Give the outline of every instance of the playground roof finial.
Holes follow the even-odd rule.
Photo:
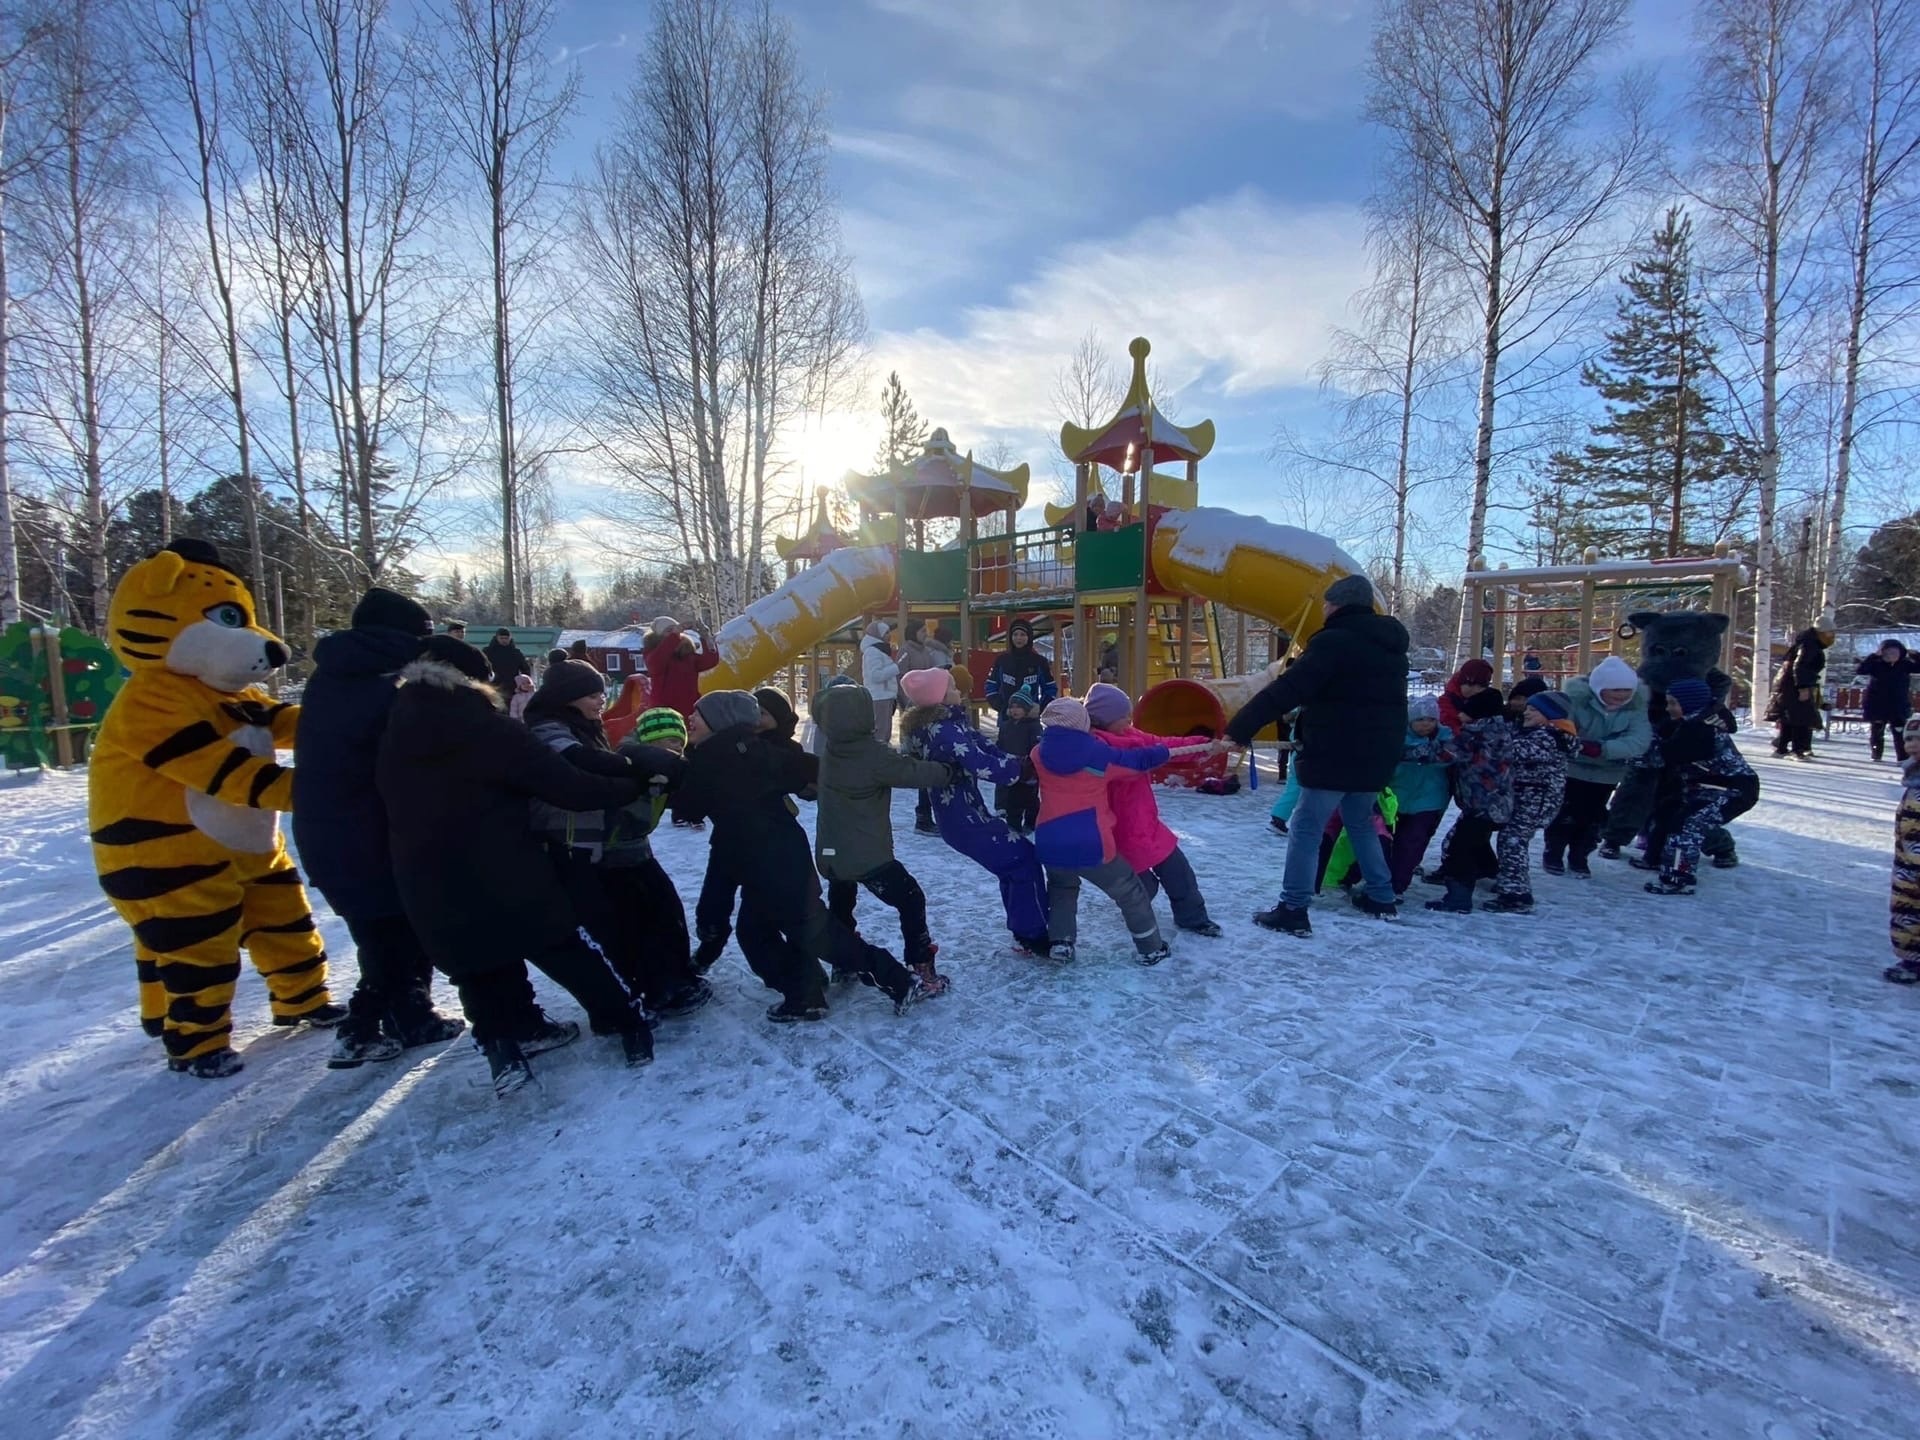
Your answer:
[[[964,504],[976,517],[1025,505],[1031,470],[1025,463],[1003,471],[992,469],[960,453],[943,427],[931,431],[919,456],[900,465],[871,474],[849,472],[845,482],[851,496],[875,512],[891,514],[897,508],[911,519],[958,516]]]
[[[1116,415],[1103,427],[1089,429],[1068,423],[1061,429],[1061,444],[1067,458],[1076,464],[1090,462],[1118,470],[1134,466],[1144,470],[1163,460],[1201,460],[1212,448],[1215,433],[1212,421],[1203,421],[1191,427],[1179,427],[1159,413],[1152,400],[1146,365],[1152,347],[1146,337],[1135,337],[1127,347],[1133,363],[1130,383]]]

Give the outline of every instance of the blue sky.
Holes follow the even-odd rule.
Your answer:
[[[1377,142],[1360,118],[1373,6],[1366,0],[807,0],[778,7],[792,21],[809,78],[828,92],[843,223],[869,316],[869,395],[896,368],[926,418],[978,450],[998,440],[1047,477],[1057,456],[1051,380],[1083,332],[1096,327],[1120,364],[1131,335],[1150,336],[1160,381],[1179,420],[1214,419],[1220,440],[1201,473],[1207,501],[1293,520],[1265,454],[1279,422],[1312,432],[1327,418],[1311,372],[1366,273],[1361,212]],[[645,8],[578,0],[559,28],[582,67],[585,99],[563,167],[582,166],[631,70]],[[1623,61],[1675,71],[1687,25],[1671,4],[1641,3]],[[866,403],[809,447],[810,479],[870,460],[879,429]],[[1456,506],[1437,496],[1436,546]],[[1458,562],[1441,548],[1433,558],[1445,570]]]

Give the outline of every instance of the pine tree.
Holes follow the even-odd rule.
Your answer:
[[[1578,493],[1588,508],[1589,541],[1608,553],[1634,552],[1657,558],[1679,555],[1720,538],[1712,520],[1712,491],[1730,482],[1741,483],[1754,458],[1725,428],[1706,388],[1716,353],[1692,279],[1691,221],[1675,206],[1621,279],[1624,288],[1602,357],[1583,368],[1583,382],[1606,402],[1607,420],[1590,428],[1593,438],[1578,455],[1562,451],[1551,457],[1549,479]]]
[[[561,629],[579,624],[585,611],[585,600],[569,565],[563,570],[547,604],[546,622]]]
[[[1920,511],[1879,525],[1857,556],[1851,579],[1848,609],[1855,620],[1902,625],[1920,624]]]
[[[881,393],[880,413],[885,427],[885,437],[876,457],[876,465],[885,468],[911,461],[921,453],[928,435],[928,427],[918,414],[896,371],[890,373]]]

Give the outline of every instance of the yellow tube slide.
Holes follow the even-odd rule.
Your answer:
[[[1324,535],[1219,508],[1202,507],[1187,511],[1171,511],[1158,518],[1152,541],[1154,571],[1165,590],[1198,596],[1286,629],[1298,644],[1321,625],[1320,596],[1335,579],[1360,571],[1360,564]]]
[[[837,549],[749,607],[741,615],[721,626],[711,639],[720,656],[720,664],[700,677],[700,690],[749,689],[761,683],[793,659],[859,617],[885,609],[895,592],[896,568],[893,552],[883,545]]]

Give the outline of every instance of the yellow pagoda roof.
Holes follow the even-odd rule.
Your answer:
[[[1179,427],[1159,413],[1153,403],[1146,374],[1146,360],[1151,348],[1145,337],[1137,337],[1128,345],[1133,367],[1129,388],[1115,417],[1099,429],[1089,429],[1068,423],[1061,428],[1061,447],[1072,463],[1094,462],[1116,470],[1135,471],[1162,461],[1199,460],[1209,453],[1215,441],[1215,429],[1210,419],[1189,427]]]
[[[833,527],[828,517],[826,496],[823,492],[818,495],[814,517],[808,527],[797,536],[791,539],[776,536],[773,542],[776,552],[783,561],[818,561],[833,551],[844,547],[849,543]]]
[[[1001,472],[959,453],[944,429],[935,429],[929,436],[920,455],[905,464],[872,474],[850,472],[844,481],[850,494],[867,508],[883,513],[899,513],[910,519],[957,517],[966,512],[978,517],[1025,505],[1031,470],[1025,463]]]

